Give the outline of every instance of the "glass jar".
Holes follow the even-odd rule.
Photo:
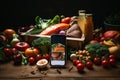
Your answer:
[[[94,26],[92,18],[92,14],[80,13],[79,12],[78,20],[78,24],[82,32],[82,33],[85,37],[85,43],[87,43],[91,40],[93,39],[93,34]]]
[[[86,35],[86,40],[84,41],[88,42],[93,39],[93,35],[94,27],[93,18],[92,14],[86,14],[86,33],[85,37]]]
[[[85,34],[85,30],[86,26],[85,28],[86,20],[86,18],[85,13],[79,13],[78,20],[78,24],[82,32],[82,34],[86,35]]]

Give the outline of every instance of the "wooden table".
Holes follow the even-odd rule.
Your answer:
[[[61,69],[61,74],[59,74],[56,70],[56,68],[51,68],[48,63],[48,65],[47,68],[43,69],[44,70],[40,70],[35,66],[37,65],[28,65],[30,64],[25,65],[21,65],[17,66],[13,65],[13,64],[12,60],[11,62],[5,63],[0,64],[0,80],[120,80],[120,63],[118,63],[116,67],[110,67],[106,69],[101,66],[98,66],[94,65],[92,70],[90,70],[86,68],[85,67],[84,72],[80,73],[77,70],[70,61],[67,62],[67,64],[66,68],[61,68],[60,71]],[[71,67],[73,66],[73,68],[69,73],[69,68]]]

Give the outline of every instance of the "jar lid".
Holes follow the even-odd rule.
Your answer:
[[[88,13],[90,14],[86,14],[87,17],[94,15],[92,14]]]
[[[86,10],[78,10],[78,14],[81,15],[85,15]]]

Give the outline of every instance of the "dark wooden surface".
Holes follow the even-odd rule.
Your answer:
[[[80,73],[77,70],[70,61],[68,61],[67,64],[66,68],[61,68],[60,71],[61,69],[61,74],[59,74],[56,70],[56,68],[51,68],[48,63],[48,65],[47,68],[43,69],[44,70],[40,70],[35,66],[37,65],[28,65],[30,64],[25,65],[21,65],[17,66],[13,65],[13,62],[6,63],[2,64],[0,64],[0,80],[17,80],[15,79],[20,80],[109,80],[107,79],[112,80],[120,80],[120,65],[118,62],[116,67],[110,67],[106,69],[101,66],[98,66],[94,65],[92,70],[90,70],[86,68],[85,67],[84,72]],[[73,68],[70,72],[68,71],[70,67],[71,67],[73,66]]]

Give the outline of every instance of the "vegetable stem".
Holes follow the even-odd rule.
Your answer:
[[[27,59],[28,58],[23,55],[24,52],[19,52],[22,56],[22,64],[25,65],[28,63]]]

